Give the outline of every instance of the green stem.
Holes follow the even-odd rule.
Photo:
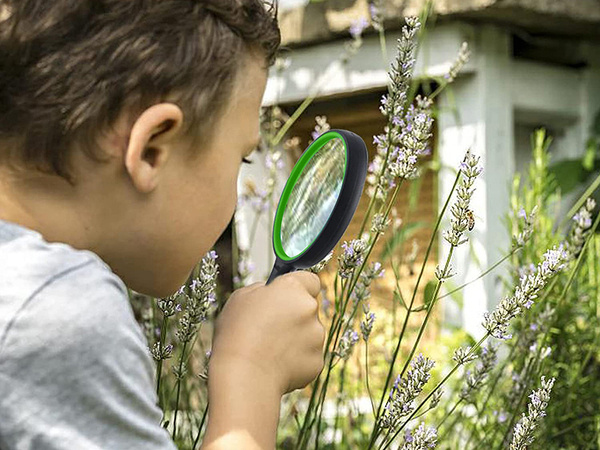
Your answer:
[[[338,397],[336,405],[336,414],[334,423],[333,438],[333,447],[335,447],[335,437],[337,433],[340,415],[340,409],[342,401],[342,396],[344,388],[346,371],[347,365],[347,361],[344,361],[341,371],[340,376],[340,381],[338,393]],[[317,442],[317,450],[318,448],[318,440]]]
[[[421,280],[439,228],[441,223],[442,218],[450,202],[451,198],[460,178],[461,170],[458,170],[454,183],[443,207],[438,217],[427,248],[424,260],[415,285],[401,332],[398,338],[386,379],[384,387],[382,391],[376,415],[375,422],[371,435],[370,442],[368,450],[370,450],[375,443],[379,431],[378,424],[382,406],[391,380],[395,364],[405,332],[407,328],[411,312]]]
[[[441,299],[451,295],[454,293],[463,289],[467,286],[477,281],[485,276],[492,271],[506,260],[511,257],[518,251],[522,249],[522,247],[517,247],[483,272],[477,277],[471,281],[467,282],[462,285],[443,295],[439,296],[439,299]]]
[[[193,443],[192,450],[195,450],[205,421],[207,414],[209,404],[208,399],[203,413],[202,419],[200,423],[196,437]]]
[[[565,215],[558,228],[564,228],[571,219],[583,205],[592,194],[600,187],[600,175],[594,179],[594,180],[590,185],[579,198],[577,202],[573,206],[569,212]]]
[[[369,379],[369,374],[368,353],[368,341],[365,341],[365,371],[366,385],[368,394],[374,417],[375,419],[376,414],[375,407],[373,401],[372,393],[370,388]]]
[[[163,362],[162,357],[158,362],[156,372],[156,388],[157,396],[159,400],[159,407],[163,407],[161,400],[160,393],[160,389],[162,369]],[[163,314],[163,319],[161,329],[161,333],[160,337],[159,344],[160,349],[159,350],[160,354],[162,354],[163,347],[166,334],[166,330],[168,318],[167,316]]]
[[[177,420],[179,404],[181,384],[182,379],[180,376],[177,380],[177,388],[175,408],[173,424],[173,430],[172,437],[174,441],[177,429]],[[179,374],[181,374],[187,342],[184,342],[180,358],[179,365]]]
[[[438,280],[429,306],[425,318],[420,327],[417,337],[409,355],[406,360],[405,364],[400,374],[400,377],[403,377],[406,370],[415,353],[419,343],[421,339],[430,316],[437,302],[437,296],[443,282],[444,281]],[[452,255],[456,247],[453,245],[451,245],[446,261],[444,268],[444,274],[446,274],[449,268]]]
[[[461,413],[456,415],[453,420],[451,424],[447,427],[443,434],[441,434],[439,438],[439,442],[445,442],[445,438],[450,431],[454,429],[454,427],[461,416],[462,410]],[[446,414],[442,420],[436,428],[439,431],[441,427],[445,422],[448,418],[456,409],[462,402],[465,399],[460,398],[454,405]],[[466,445],[465,448],[469,448]]]
[[[306,413],[305,413],[301,429],[297,439],[296,448],[304,449],[304,443],[306,432],[312,426],[312,422],[309,422],[312,415],[312,410],[318,389],[319,389],[321,377],[323,372],[320,372],[314,383]],[[337,309],[337,297],[336,299],[336,310],[332,319],[332,325],[329,329],[327,340],[324,347],[324,358],[327,358],[329,346],[337,328],[340,313]],[[343,297],[345,288],[348,282],[343,280],[342,281],[342,287],[340,297]],[[341,314],[342,318],[343,314]]]

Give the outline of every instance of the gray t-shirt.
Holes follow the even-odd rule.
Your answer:
[[[76,249],[67,244],[46,242],[40,233],[11,222],[0,220],[0,450],[86,449],[143,450],[172,450],[176,448],[167,431],[160,426],[163,411],[158,407],[155,389],[155,367],[147,346],[147,340],[135,319],[124,283],[99,256],[90,251]]]

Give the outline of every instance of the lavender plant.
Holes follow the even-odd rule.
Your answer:
[[[590,317],[591,307],[575,297],[583,284],[590,299],[598,293],[600,242],[594,236],[597,225],[593,200],[586,201],[573,217],[574,226],[567,232],[554,228],[546,203],[557,198],[547,193],[553,183],[537,178],[547,164],[547,141],[537,136],[530,188],[514,193],[509,223],[513,241],[505,256],[470,281],[443,295],[443,286],[460,268],[451,266],[455,249],[466,243],[473,227],[471,203],[482,169],[479,158],[468,150],[456,171],[455,182],[436,219],[411,294],[402,293],[399,268],[390,257],[395,286],[393,302],[401,306],[404,314],[399,333],[392,327],[393,341],[380,342],[386,317],[373,313],[373,290],[384,274],[384,259],[375,260],[373,250],[384,235],[392,240],[406,225],[395,215],[394,206],[401,185],[414,183],[422,174],[421,160],[429,154],[434,112],[433,98],[454,80],[470,55],[466,44],[459,50],[458,57],[430,96],[414,95],[413,74],[421,21],[407,17],[389,73],[390,83],[379,107],[387,122],[381,133],[373,137],[377,152],[369,167],[366,212],[356,237],[342,243],[339,248],[310,270],[331,274],[333,296],[326,302],[328,331],[324,350],[325,368],[310,387],[310,395],[291,395],[286,398],[295,428],[280,440],[283,448],[333,447],[340,430],[345,437],[339,448],[387,449],[474,448],[484,447],[524,449],[536,439],[548,448],[551,437],[541,431],[556,428],[550,395],[568,397],[563,388],[577,377],[592,379],[589,371],[598,367],[593,343],[584,347],[584,361],[570,373],[560,373],[551,363],[565,363],[567,351],[550,331],[558,329],[572,337],[577,333],[564,324],[564,317]],[[211,319],[216,301],[217,255],[212,251],[204,257],[185,286],[169,298],[156,300],[143,316],[151,353],[157,363],[157,393],[169,420],[164,422],[181,448],[197,448],[206,418],[207,400],[203,392],[210,352],[200,333],[202,324]],[[485,314],[482,325],[484,336],[478,341],[470,340],[456,349],[446,367],[416,352],[441,299],[493,271],[507,260],[511,266],[507,294],[492,311]],[[241,200],[256,211],[250,234],[251,246],[261,217],[272,219],[278,174],[284,167],[285,152],[299,147],[296,139],[284,139],[291,126],[317,93],[290,116],[276,106],[262,112],[264,159],[268,174],[262,188],[247,180]],[[434,285],[425,302],[419,305],[417,298],[437,235],[443,239],[445,249],[431,281]],[[234,288],[244,285],[254,270],[249,251],[234,239]],[[354,22],[342,62],[346,62],[358,50],[368,20]],[[370,2],[371,21],[385,49],[383,2]],[[346,392],[360,383],[349,383],[354,366],[361,362],[365,392]],[[331,128],[325,116],[317,116],[313,139]],[[531,394],[526,414],[521,415],[525,395],[541,376],[542,386]],[[405,263],[415,264],[417,252],[414,246]],[[369,371],[384,366],[378,377],[372,378]],[[335,394],[334,418],[329,415],[329,406]],[[171,372],[164,373],[163,364],[172,359]],[[367,402],[366,411],[357,404],[361,395]],[[600,334],[596,331],[591,340],[599,345]],[[443,219],[449,219],[449,226],[442,230]],[[194,356],[196,340],[202,348]],[[570,311],[574,303],[579,309],[577,313]],[[369,347],[374,361],[369,365]],[[596,284],[584,280],[592,277]]]

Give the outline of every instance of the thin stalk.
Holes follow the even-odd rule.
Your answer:
[[[432,296],[432,299],[427,309],[427,313],[424,320],[419,329],[417,337],[410,353],[400,374],[400,378],[403,376],[409,364],[415,353],[426,326],[428,322],[430,316],[437,302],[437,296],[441,287],[443,283],[441,280],[438,280],[436,287]],[[446,274],[449,268],[452,255],[456,247],[451,244],[444,268],[444,274]]]
[[[304,439],[306,431],[312,426],[312,421],[309,426],[309,421],[311,416],[313,404],[318,390],[322,374],[322,371],[317,377],[314,383],[306,413],[305,414],[300,432],[297,439],[296,448],[304,448]],[[338,323],[337,319],[339,315],[337,309],[332,320],[332,325],[329,329],[327,340],[324,349],[324,358],[327,358],[327,353]],[[345,288],[347,284],[347,281],[342,280],[342,288],[341,297],[343,297]],[[336,306],[337,304],[337,297],[336,299]]]
[[[177,428],[177,419],[179,403],[180,395],[180,391],[182,378],[178,378],[177,383],[177,388],[175,408],[173,424],[173,429],[172,438],[175,439]],[[179,365],[179,374],[181,374],[187,342],[184,342],[180,358]]]
[[[255,215],[251,229],[250,238],[250,245],[249,243],[250,249],[254,243],[255,237],[257,230],[259,221],[262,214],[262,211],[258,210],[260,211],[255,211]]]
[[[454,293],[463,289],[467,286],[477,281],[485,276],[492,271],[506,260],[511,257],[518,251],[522,249],[522,247],[517,247],[483,272],[477,277],[467,282],[447,293],[438,297],[441,299],[451,295]]]
[[[378,31],[379,36],[379,40],[382,56],[384,67],[388,67],[389,63],[387,52],[387,50],[385,32],[383,25],[382,23],[381,26],[379,30]]]
[[[338,397],[336,405],[336,414],[334,424],[333,436],[334,444],[335,448],[335,437],[337,432],[340,414],[340,409],[342,401],[342,395],[344,387],[347,364],[347,361],[345,361],[342,367],[340,377],[340,381],[338,393]],[[318,440],[317,442],[317,450],[318,448]]]
[[[573,206],[569,212],[565,215],[558,228],[564,228],[566,225],[577,212],[590,196],[600,187],[600,175],[594,179],[594,180],[590,185],[579,198],[577,202]]]
[[[378,433],[378,422],[383,404],[392,376],[394,367],[400,348],[401,343],[407,328],[408,322],[415,299],[418,288],[424,272],[434,242],[444,214],[450,202],[453,193],[458,183],[462,171],[458,170],[454,183],[443,207],[438,217],[428,245],[423,263],[420,270],[407,312],[405,320],[395,348],[384,386],[381,395],[376,415],[375,423],[373,428],[368,449],[370,450],[374,444]]]
[[[376,232],[361,265],[358,270],[353,271],[351,276],[345,284],[349,286],[345,294],[342,291],[343,304],[340,311],[338,323],[336,325],[336,333],[334,344],[332,348],[335,350],[341,333],[344,314],[351,294],[364,268],[380,234],[379,232]],[[316,409],[322,411],[323,403],[326,397],[326,390],[331,371],[333,368],[333,354],[331,354],[327,366],[327,371],[325,381],[321,390],[321,393],[319,401]],[[403,180],[400,181],[395,188],[391,200],[383,216],[387,218],[398,193]],[[345,328],[347,329],[351,319],[350,318]],[[354,313],[356,310],[356,306],[355,304]],[[320,423],[320,416],[319,414],[319,425]]]
[[[441,442],[445,442],[445,438],[450,431],[453,430],[454,426],[461,417],[462,411],[455,416],[452,422],[446,429],[442,435],[440,435],[439,440]],[[438,431],[444,423],[448,418],[456,409],[460,405],[464,399],[460,398],[453,406],[450,411],[446,413],[446,414],[438,426],[436,427]]]
[[[324,401],[326,397],[328,383],[330,378],[332,366],[331,363],[335,355],[331,354],[327,372],[325,380],[321,389],[319,400],[317,404],[318,419],[317,422],[317,432],[315,438],[315,443],[316,449],[318,448],[320,429],[321,425],[323,408]]]
[[[158,362],[156,370],[156,387],[157,395],[159,399],[159,407],[163,408],[160,399],[160,389],[162,368],[163,362],[162,357]],[[167,316],[163,314],[163,319],[161,329],[161,333],[159,343],[160,349],[160,353],[162,353],[164,342],[165,337],[168,318]]]
[[[209,404],[208,399],[203,413],[202,419],[200,423],[196,437],[193,443],[192,450],[195,450],[205,421],[207,414]]]
[[[376,413],[372,395],[369,382],[369,374],[368,353],[368,341],[365,341],[365,375],[367,391],[369,396],[370,403],[372,407],[372,411],[375,418],[376,414]]]

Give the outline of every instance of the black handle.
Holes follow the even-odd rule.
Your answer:
[[[272,270],[265,284],[266,286],[273,281],[277,276],[285,274],[290,272],[295,269],[293,265],[287,264],[281,261],[278,257],[275,262]]]

